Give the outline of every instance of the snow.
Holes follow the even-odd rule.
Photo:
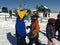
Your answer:
[[[44,8],[48,9],[47,5],[46,7],[45,5]]]
[[[7,20],[5,20],[5,16],[0,16],[1,17],[0,20],[0,45],[16,45],[16,38],[14,34],[15,34],[15,29],[16,17],[15,19],[14,15],[12,19],[8,18],[8,17],[7,15]],[[46,31],[45,33],[46,29],[46,26],[48,18],[44,19],[41,20],[43,20],[41,24],[40,19],[39,20],[40,28],[39,37],[39,41],[43,44],[41,45],[45,44],[47,45],[47,44]],[[51,14],[51,18],[52,17],[56,18],[57,14],[58,13],[51,13]],[[30,25],[30,21],[26,21],[25,19],[25,22],[26,26]],[[57,39],[56,41],[56,45],[59,45],[60,43]],[[26,41],[28,44],[29,40],[28,37],[26,37]],[[28,33],[30,29],[27,30],[26,28],[26,32]],[[54,16],[52,16],[52,15],[56,15]],[[42,15],[42,14],[41,13],[41,15]],[[34,45],[34,44],[33,43],[33,45]]]

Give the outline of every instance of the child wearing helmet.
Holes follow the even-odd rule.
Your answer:
[[[47,27],[46,28],[46,32],[48,40],[48,44],[46,45],[55,45],[55,25],[54,27],[55,19],[53,18],[49,18],[51,19],[48,19]]]
[[[37,45],[39,45],[38,36],[39,38],[39,31],[40,27],[38,21],[38,17],[39,17],[36,12],[33,12],[33,15],[31,17],[31,22],[30,29],[30,33],[28,34],[29,36],[29,40],[30,40],[28,44],[28,45],[32,45],[33,43],[33,42]]]

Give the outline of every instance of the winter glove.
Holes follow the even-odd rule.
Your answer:
[[[30,31],[27,35],[29,36],[33,35]]]
[[[31,27],[29,26],[26,27],[27,29]]]

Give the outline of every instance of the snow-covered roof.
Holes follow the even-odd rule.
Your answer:
[[[48,7],[46,6],[43,7],[46,9],[48,9]]]
[[[42,8],[48,9],[48,7],[44,5],[41,5],[41,9]]]
[[[37,10],[35,9],[31,9],[32,12]]]

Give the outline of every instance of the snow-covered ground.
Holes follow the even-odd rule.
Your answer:
[[[14,34],[15,34],[15,25],[16,21],[15,23],[16,19],[16,17],[15,19],[14,15],[12,19],[8,18],[8,15],[6,19],[5,16],[0,16],[1,17],[0,20],[0,45],[16,45],[16,38]],[[39,42],[40,40],[42,45],[44,44],[48,45],[47,44],[46,31],[45,33],[46,30],[47,18],[43,19],[41,20],[43,20],[41,24],[40,19],[39,21],[40,27],[39,38]],[[25,22],[26,26],[31,24],[30,23],[29,21],[25,21],[26,23]],[[60,45],[60,43],[57,39],[56,41],[56,45]],[[26,39],[27,44],[29,41],[27,36]],[[29,29],[25,31],[28,33],[29,31]],[[53,17],[56,18],[56,16]],[[53,15],[52,13],[51,15]],[[55,13],[54,15],[56,15]]]
[[[47,16],[47,18],[55,18],[56,20],[58,13],[50,13],[50,17]],[[39,16],[42,17],[43,17],[43,13],[39,13]]]

